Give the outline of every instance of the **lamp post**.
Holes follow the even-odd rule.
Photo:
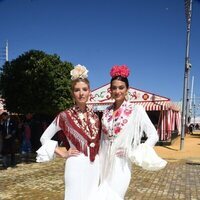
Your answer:
[[[188,113],[189,94],[189,73],[191,66],[191,64],[189,58],[190,37],[191,24],[192,8],[192,0],[185,0],[185,10],[187,26],[186,46],[185,61],[184,77],[183,96],[182,108],[181,123],[181,134],[180,149],[181,151],[184,147],[185,128],[185,127],[187,123]]]

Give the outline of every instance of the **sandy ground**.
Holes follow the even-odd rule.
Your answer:
[[[191,134],[186,134],[186,137],[185,135],[183,144],[182,149],[181,151],[180,149],[180,145],[181,143],[180,136],[177,138],[175,140],[170,146],[155,146],[154,148],[159,155],[163,158],[167,159],[169,161],[177,161],[184,160],[194,162],[200,162],[200,131],[198,132],[194,132],[194,134],[190,135]]]

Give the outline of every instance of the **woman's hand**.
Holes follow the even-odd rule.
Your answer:
[[[64,147],[56,147],[55,152],[57,155],[63,158],[68,158],[72,156],[76,156],[80,154],[80,153],[77,149],[73,148],[71,148],[68,150]]]
[[[77,156],[81,153],[75,148],[70,148],[67,152],[67,158],[68,158],[72,156]]]

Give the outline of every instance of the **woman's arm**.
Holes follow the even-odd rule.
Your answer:
[[[56,123],[56,119],[54,119],[54,120],[48,127],[44,132],[41,137],[40,140],[40,141],[42,144],[43,145],[46,141],[51,140],[52,137],[60,130],[61,130],[60,128]]]
[[[159,138],[156,130],[150,119],[147,114],[143,107],[138,107],[138,116],[140,127],[139,133],[140,132],[141,133],[145,132],[146,136],[147,134],[147,141],[146,139],[145,143],[139,144],[134,150],[129,152],[129,157],[132,162],[146,170],[150,170],[154,171],[162,169],[166,166],[167,162],[158,156],[153,147],[155,145]]]
[[[36,161],[39,162],[44,162],[49,161],[55,158],[56,149],[58,146],[58,142],[54,140],[51,140],[51,139],[60,129],[60,127],[56,124],[57,120],[55,119],[48,127],[44,132],[41,137],[40,140],[42,144],[42,146],[36,151],[37,153]]]
[[[147,137],[147,141],[146,139],[145,143],[153,147],[157,142],[159,138],[156,130],[154,126],[146,112],[143,107],[140,107],[140,112],[142,116],[141,117],[141,125],[142,129],[145,133]]]
[[[38,149],[37,154],[37,162],[43,162],[51,160],[55,157],[55,154],[63,158],[68,158],[72,156],[76,156],[80,154],[80,152],[74,148],[69,148],[71,149],[67,150],[66,147],[59,147],[57,141],[51,140],[51,139],[57,132],[61,130],[61,129],[58,124],[59,124],[58,122],[59,118],[57,119],[55,119],[48,127],[42,135],[40,139],[42,145],[40,149]]]

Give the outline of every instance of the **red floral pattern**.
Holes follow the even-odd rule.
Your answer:
[[[97,137],[96,136],[98,135],[99,131],[99,120],[97,115],[91,110],[87,107],[86,106],[87,115],[87,119],[85,119],[83,115],[81,110],[76,106],[75,106],[68,110],[68,112],[69,114],[73,120],[76,125],[83,130],[88,137],[92,139]]]
[[[122,132],[123,128],[128,121],[129,116],[132,112],[133,108],[132,104],[129,103],[125,101],[120,107],[114,116],[113,115],[114,109],[113,111],[114,106],[113,105],[108,108],[104,113],[102,120],[102,133],[106,135],[107,135],[110,140],[115,138]]]

